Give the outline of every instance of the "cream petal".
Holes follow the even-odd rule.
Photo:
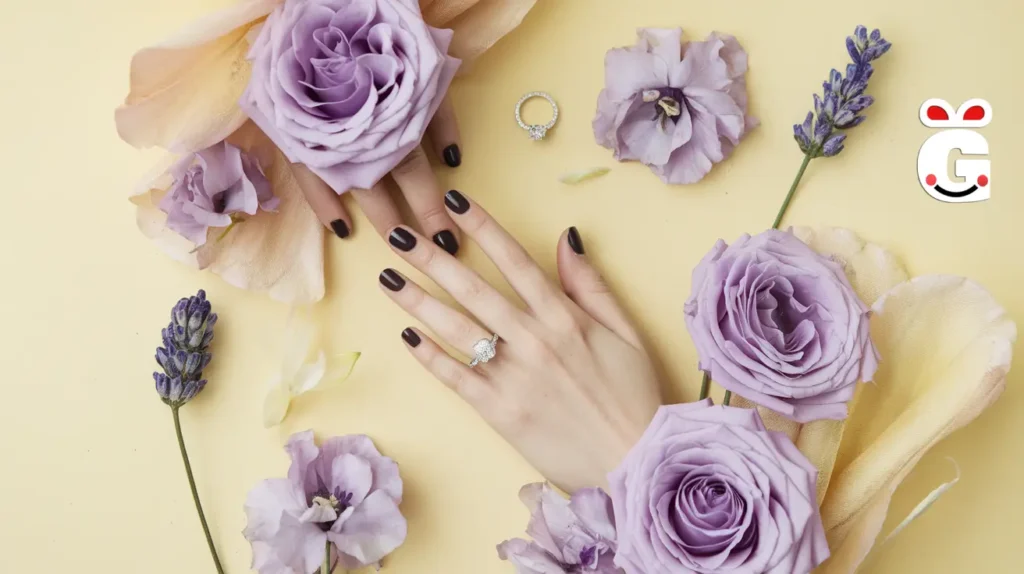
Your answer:
[[[245,122],[246,117],[237,103],[248,82],[251,69],[246,57],[249,46],[246,33],[284,0],[249,0],[224,9],[188,26],[172,39],[137,52],[130,65],[130,91],[123,104],[115,112],[116,129],[123,140],[138,148],[157,146],[181,153],[205,148],[227,137]]]
[[[473,60],[492,46],[501,38],[516,28],[535,4],[537,0],[482,0],[472,3],[462,0],[434,0],[424,7],[425,17],[429,25],[453,29],[455,33],[448,54],[463,61],[459,74],[465,74]],[[445,12],[445,4],[456,5],[467,5],[466,9],[453,18],[449,15],[456,10]],[[448,18],[443,22],[439,21],[443,18]]]
[[[934,444],[975,418],[1003,392],[1017,330],[1014,322],[984,288],[962,277],[929,274],[900,284],[881,297],[873,306],[872,337],[884,358],[873,385],[865,385],[853,404],[835,466],[834,476],[822,506],[822,515],[833,556],[819,571],[828,574],[854,572],[873,546],[882,527],[893,492]]]

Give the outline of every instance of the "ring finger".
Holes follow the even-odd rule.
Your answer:
[[[464,356],[471,358],[475,356],[474,345],[481,340],[490,339],[491,335],[475,321],[446,305],[391,268],[384,270],[379,277],[380,284],[385,291],[397,304],[431,330],[444,342]]]

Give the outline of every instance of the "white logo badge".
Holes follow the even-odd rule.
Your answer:
[[[929,99],[923,103],[920,109],[920,118],[924,126],[943,129],[927,139],[920,149],[918,157],[918,174],[921,185],[930,196],[940,201],[951,203],[962,203],[984,201],[991,197],[991,176],[990,161],[986,159],[962,159],[955,162],[954,174],[963,181],[955,182],[950,180],[948,174],[949,154],[956,148],[963,154],[985,156],[989,153],[988,142],[981,134],[973,130],[990,124],[992,112],[989,102],[981,99],[971,99],[963,103],[955,112],[950,104],[940,99]]]

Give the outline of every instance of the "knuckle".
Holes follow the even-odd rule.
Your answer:
[[[424,168],[429,169],[429,161],[422,147],[417,146],[404,158],[396,165],[393,171],[401,175],[413,173]]]
[[[424,208],[417,214],[419,218],[427,227],[440,229],[444,226],[448,219],[447,213],[442,204],[438,203]]]

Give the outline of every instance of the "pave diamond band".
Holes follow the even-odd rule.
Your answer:
[[[489,339],[482,339],[474,344],[473,349],[475,356],[469,365],[471,368],[480,364],[484,364],[493,359],[496,355],[496,346],[499,339],[499,335],[494,335]]]
[[[538,141],[544,139],[548,131],[553,128],[558,118],[559,112],[557,104],[551,96],[544,92],[531,92],[524,95],[516,104],[515,113],[516,120],[519,126],[528,132],[529,136],[532,140]],[[543,125],[535,124],[527,124],[522,120],[521,113],[522,105],[531,98],[542,98],[548,101],[552,108],[553,112],[552,117],[548,123]]]

